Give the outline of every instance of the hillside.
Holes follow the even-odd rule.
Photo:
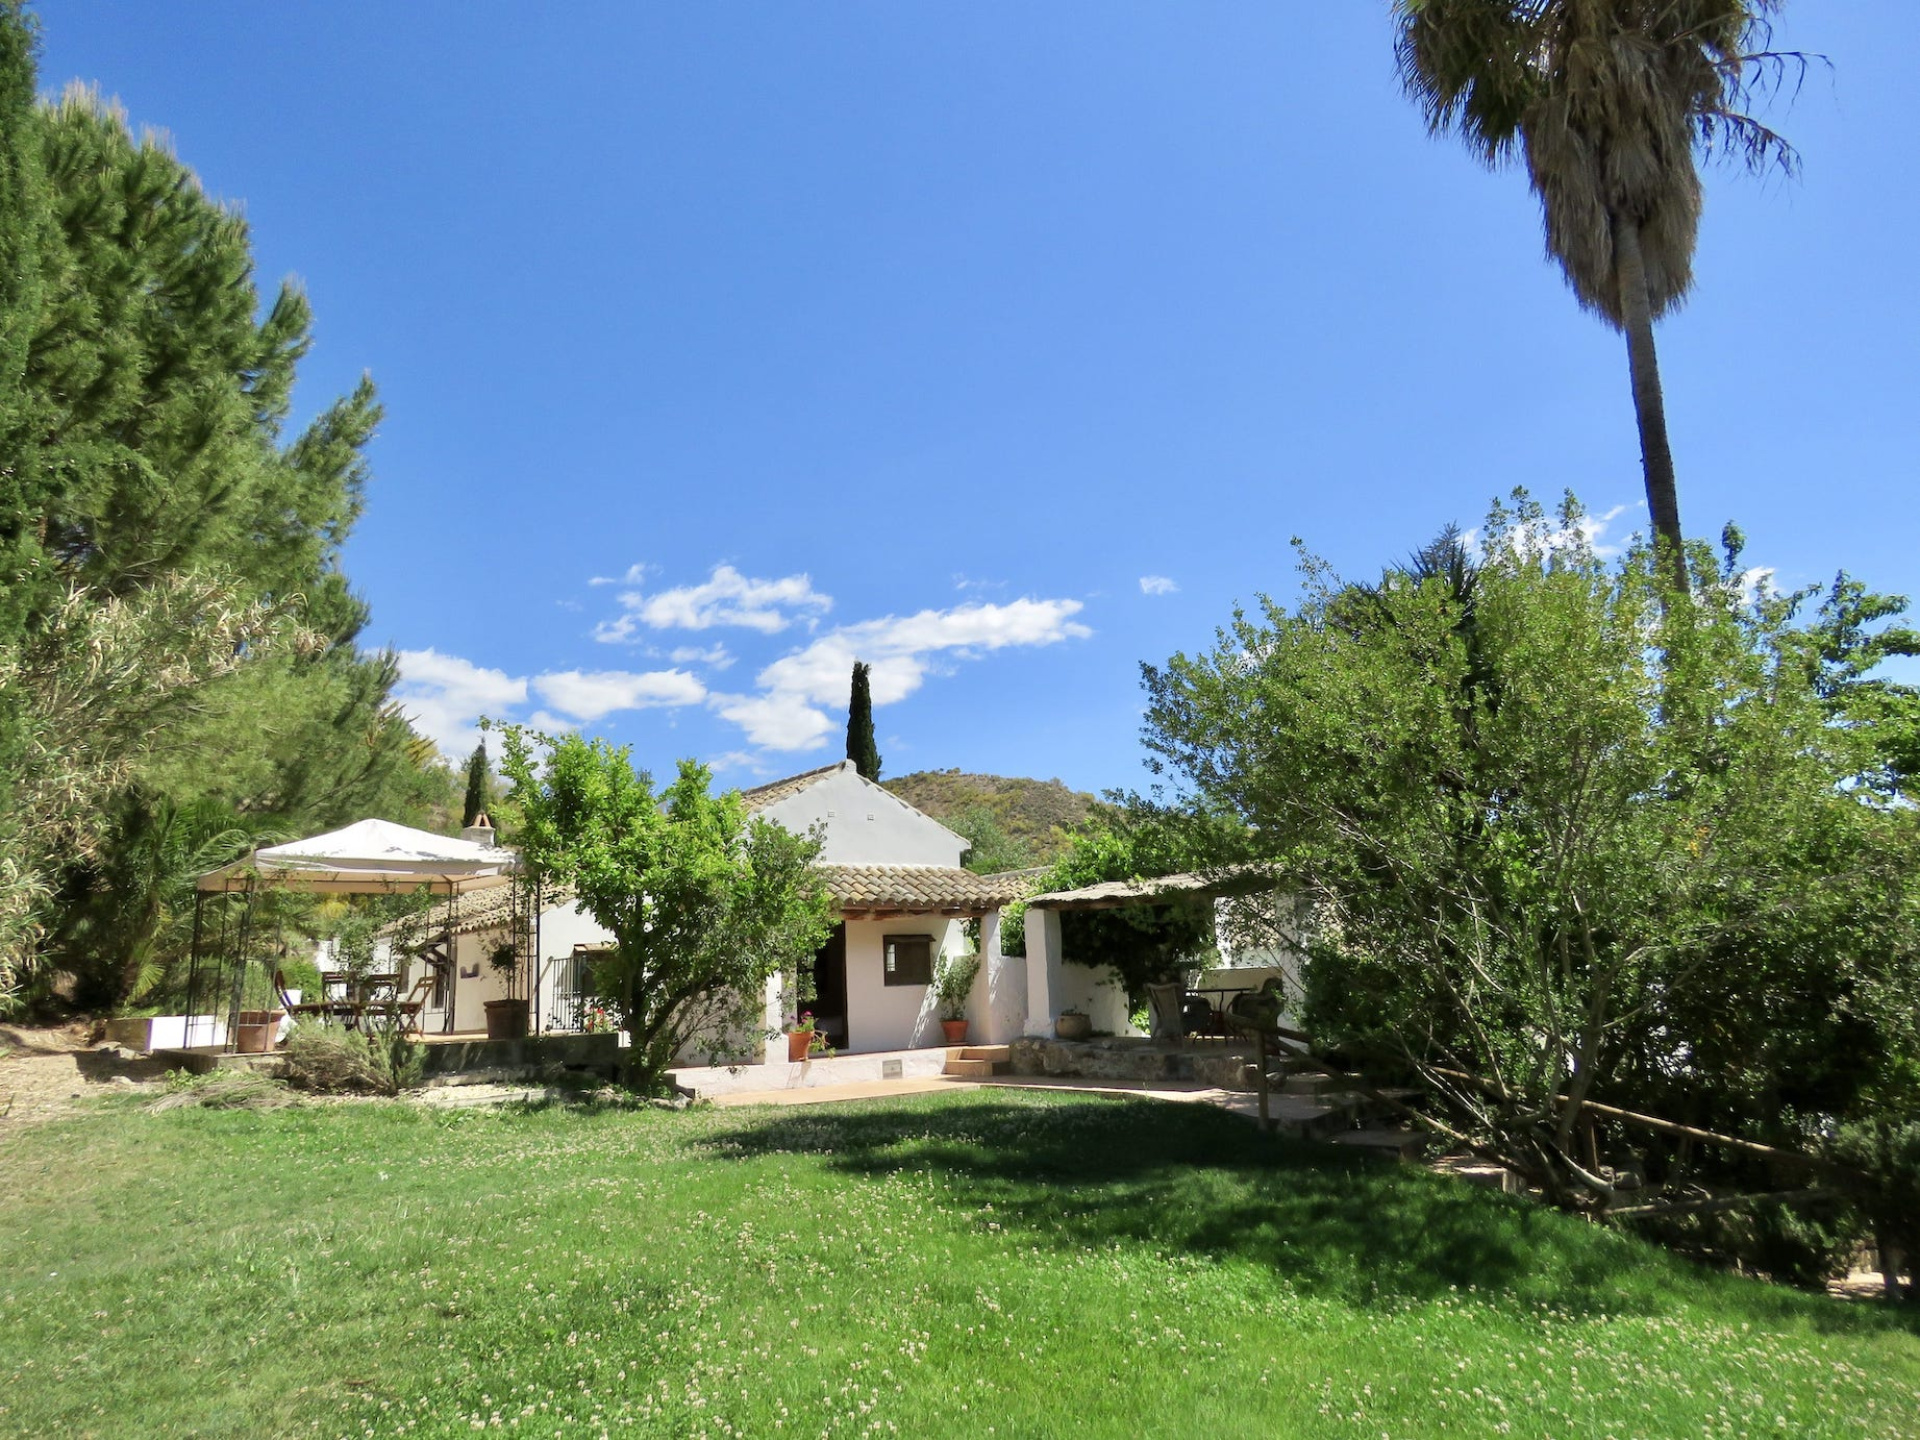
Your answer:
[[[1102,804],[1095,796],[1069,789],[1058,779],[1041,780],[953,771],[922,771],[882,781],[886,789],[976,842],[975,869],[1010,868],[1048,863],[1063,850],[1069,832]],[[989,828],[997,830],[1005,845],[988,832]]]

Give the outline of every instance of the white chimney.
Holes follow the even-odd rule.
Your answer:
[[[476,816],[474,824],[464,827],[461,832],[461,839],[492,848],[497,842],[497,835],[484,811]]]

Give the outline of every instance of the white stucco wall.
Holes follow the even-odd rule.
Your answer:
[[[561,984],[575,944],[597,945],[610,943],[614,936],[574,903],[544,909],[539,922],[538,949],[541,958],[539,1024],[543,1031],[572,1029],[574,1022],[572,1001],[561,996]]]
[[[1215,901],[1215,934],[1221,965],[1203,972],[1197,984],[1204,986],[1259,988],[1269,976],[1281,979],[1289,1003],[1281,1016],[1281,1024],[1298,1025],[1298,1006],[1303,997],[1302,977],[1307,910],[1297,897],[1276,892]]]
[[[539,1024],[543,1030],[566,1030],[572,1028],[572,1007],[560,994],[565,964],[575,944],[599,944],[611,941],[611,934],[573,903],[548,907],[540,917],[538,949],[544,963],[537,968]],[[485,1001],[507,997],[506,982],[486,961],[491,952],[506,936],[505,930],[490,930],[455,937],[456,978],[453,985],[454,1012],[452,1029],[456,1033],[485,1031]],[[398,986],[402,997],[430,970],[423,960],[410,962]],[[429,1005],[422,1018],[426,1033],[443,1033],[445,1012]],[[330,942],[322,945],[316,958],[322,969],[330,968]],[[390,952],[383,941],[376,953],[380,965],[388,964]]]
[[[999,911],[982,918],[980,938],[981,969],[971,993],[968,1008],[969,1038],[975,1044],[1004,1044],[1024,1034],[1028,1010],[1027,967],[1025,957],[1008,957],[1000,951],[999,937],[1003,917]]]
[[[762,809],[758,814],[800,835],[817,822],[825,828],[821,863],[853,865],[920,865],[959,866],[969,842],[876,784],[862,778],[850,761],[797,794]]]
[[[1033,908],[1026,912],[1025,925],[1028,1002],[1024,1034],[1050,1037],[1057,1015],[1071,1008],[1089,1016],[1092,1030],[1120,1035],[1135,1035],[1143,1033],[1131,1025],[1127,991],[1105,964],[1090,966],[1065,959],[1059,911]]]
[[[930,985],[885,985],[884,980],[884,937],[891,935],[929,935],[936,961],[943,948],[954,955],[967,949],[960,921],[931,916],[914,916],[891,920],[855,920],[847,922],[848,1052],[903,1049],[943,1044],[943,1036]],[[976,978],[976,995],[981,984]]]

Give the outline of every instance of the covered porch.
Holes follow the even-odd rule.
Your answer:
[[[1209,871],[1180,873],[1138,881],[1117,881],[1034,895],[1027,900],[1025,922],[1026,1037],[1080,1039],[1088,1033],[1140,1037],[1131,1022],[1129,997],[1097,954],[1069,955],[1061,921],[1066,915],[1186,902],[1212,907],[1224,964],[1201,971],[1195,981],[1163,997],[1169,1011],[1153,1025],[1154,1036],[1165,1039],[1228,1041],[1233,1033],[1222,1018],[1235,995],[1259,989],[1271,979],[1297,994],[1299,961],[1289,946],[1274,944],[1274,936],[1236,936],[1230,947],[1226,932],[1246,928],[1245,920],[1222,914],[1222,906],[1280,911],[1289,905],[1273,895],[1273,878],[1257,868],[1238,866]],[[1086,1016],[1075,1034],[1062,1035],[1061,1016]]]
[[[969,1044],[1001,1046],[1022,1033],[1026,1020],[1026,961],[999,950],[1004,909],[1030,891],[1041,872],[1034,870],[981,876],[957,867],[921,865],[823,865],[821,869],[834,904],[837,926],[814,959],[807,979],[814,998],[804,1006],[776,986],[770,997],[773,1029],[803,1009],[809,1011],[835,1053],[846,1058],[923,1050],[944,1055],[945,1040],[933,981],[943,956],[978,955],[979,967],[965,1004]]]

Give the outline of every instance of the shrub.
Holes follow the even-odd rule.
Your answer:
[[[296,1087],[322,1093],[370,1093],[392,1095],[418,1084],[423,1067],[422,1047],[399,1029],[358,1031],[328,1024],[303,1022],[295,1026],[284,1052],[287,1079]]]

